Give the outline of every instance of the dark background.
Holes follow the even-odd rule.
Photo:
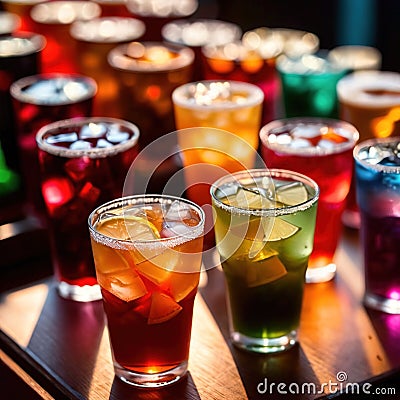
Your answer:
[[[259,27],[299,29],[314,33],[320,38],[320,49],[331,49],[336,46],[343,45],[366,45],[378,48],[382,54],[382,70],[400,72],[400,0],[280,0],[199,0],[199,7],[195,16],[215,17],[224,20],[236,23],[245,31]]]

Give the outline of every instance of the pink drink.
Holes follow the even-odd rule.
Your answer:
[[[37,148],[35,137],[39,129],[45,125],[56,121],[76,117],[92,116],[93,99],[97,90],[97,85],[93,79],[81,75],[59,74],[40,74],[20,79],[12,84],[10,90],[12,96],[17,127],[17,138],[20,155],[21,168],[27,204],[27,212],[42,217],[44,208],[43,199],[40,192],[39,171]]]
[[[320,191],[313,251],[310,257],[309,264],[306,275],[307,282],[320,282],[329,280],[334,277],[336,269],[334,257],[342,229],[341,216],[344,209],[346,197],[349,191],[352,174],[352,151],[358,138],[358,133],[353,126],[342,121],[328,119],[308,118],[295,118],[271,122],[262,129],[260,134],[263,145],[262,150],[263,159],[269,168],[278,168],[282,167],[302,173],[314,179],[320,187]]]
[[[137,153],[138,127],[125,121],[109,118],[77,118],[56,122],[45,126],[38,132],[37,139],[41,172],[41,187],[47,211],[55,274],[59,282],[59,289],[61,296],[80,301],[96,300],[100,298],[100,291],[97,284],[87,227],[87,218],[91,211],[102,203],[121,196],[126,175]]]

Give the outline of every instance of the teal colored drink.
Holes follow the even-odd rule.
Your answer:
[[[236,346],[253,351],[266,353],[284,350],[296,344],[301,310],[305,277],[309,257],[312,252],[317,204],[319,190],[315,182],[301,174],[283,170],[253,170],[238,173],[222,178],[216,182],[211,190],[215,220],[215,236],[227,286],[231,339]]]

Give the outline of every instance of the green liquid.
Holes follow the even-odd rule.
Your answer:
[[[294,213],[277,217],[263,217],[251,216],[244,240],[238,237],[236,227],[242,223],[243,215],[230,214],[227,210],[214,205],[216,216],[215,230],[217,245],[220,254],[228,291],[232,327],[233,331],[250,337],[267,339],[278,338],[298,328],[302,303],[305,274],[309,256],[312,250],[317,203],[315,201],[311,207]],[[277,240],[276,236],[272,241],[260,240],[259,229],[260,225],[266,227],[271,226],[277,220],[285,221],[297,231],[289,233],[289,237]],[[237,250],[233,251],[236,245]]]

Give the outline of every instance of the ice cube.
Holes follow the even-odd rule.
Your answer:
[[[68,147],[72,150],[87,150],[91,148],[92,148],[92,144],[89,142],[82,140],[78,140],[74,142]]]
[[[297,138],[313,138],[317,137],[321,135],[321,131],[322,125],[301,125],[299,126],[294,128],[291,132],[292,137]]]
[[[334,148],[336,144],[333,142],[329,140],[325,139],[321,139],[318,143],[318,147],[325,149],[332,149]]]
[[[192,217],[191,210],[190,206],[176,200],[172,203],[167,211],[164,216],[165,220],[169,227],[169,222],[179,222],[184,220],[185,219],[189,219]]]
[[[50,144],[61,143],[63,142],[72,143],[78,140],[78,136],[77,132],[67,132],[69,133],[64,133],[56,135],[50,136],[46,138],[46,142]]]
[[[107,128],[103,123],[90,123],[87,125],[82,126],[81,130],[79,134],[81,139],[94,138],[102,137],[106,134]]]
[[[128,132],[123,132],[120,130],[120,126],[116,124],[114,124],[109,126],[109,129],[107,134],[106,135],[106,139],[110,142],[116,144],[121,143],[129,139],[130,135]]]
[[[65,171],[71,179],[75,181],[79,181],[86,177],[87,176],[88,170],[92,163],[90,159],[88,158],[81,157],[79,158],[72,158],[65,163],[64,165],[64,169]]]
[[[97,143],[96,147],[99,148],[106,148],[113,147],[113,145],[109,142],[106,140],[102,138],[98,140]]]
[[[294,138],[291,142],[291,147],[296,148],[305,148],[310,147],[311,143],[310,144],[309,140],[301,138]]]
[[[78,195],[81,199],[83,199],[86,203],[94,206],[96,203],[101,193],[100,189],[94,186],[90,182],[86,182],[85,184],[80,191]]]

